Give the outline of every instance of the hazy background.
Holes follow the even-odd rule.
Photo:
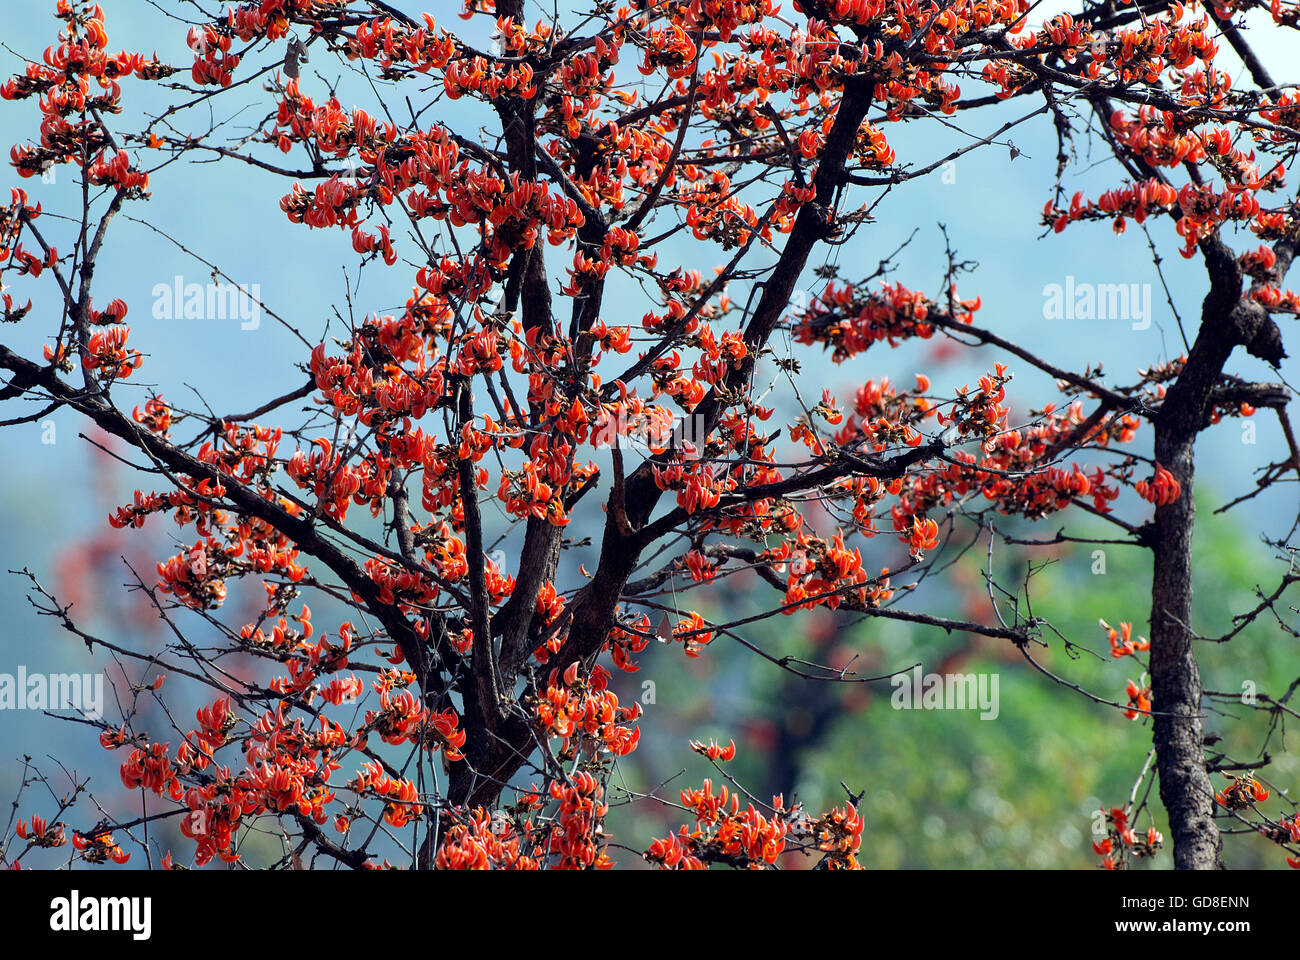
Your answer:
[[[818,808],[844,801],[840,782],[866,794],[863,862],[874,867],[1089,866],[1092,810],[1125,802],[1150,745],[1149,730],[1029,672],[1013,647],[986,640],[820,612],[754,624],[745,636],[765,649],[804,650],[811,659],[853,656],[866,673],[886,673],[921,663],[927,672],[998,672],[1001,715],[891,710],[888,684],[829,686],[800,681],[721,638],[697,661],[653,644],[636,675],[615,677],[615,688],[626,701],[642,696],[645,679],[656,685],[639,750],[622,766],[628,789],[643,791],[664,783],[668,798],[709,772],[684,746],[688,738],[736,738],[736,776],[759,795],[782,791]],[[154,285],[208,281],[210,269],[131,216],[147,221],[241,283],[258,284],[262,301],[314,343],[337,332],[349,280],[356,313],[400,313],[415,272],[405,266],[358,268],[347,234],[289,224],[277,205],[291,183],[238,161],[198,164],[182,160],[152,175],[150,201],[131,204],[113,225],[96,273],[96,305],[120,296],[129,303],[133,345],[148,352],[143,369],[113,390],[120,407],[144,402],[151,387],[185,407],[203,401],[222,414],[250,409],[302,382],[307,349],[265,313],[257,330],[240,330],[240,321],[154,320]],[[894,190],[850,243],[829,252],[844,279],[864,276],[917,229],[890,278],[938,296],[943,276],[942,222],[960,258],[979,261],[959,293],[984,299],[975,321],[1067,368],[1103,363],[1111,383],[1131,382],[1137,369],[1174,358],[1184,350],[1140,228],[1117,237],[1102,223],[1042,237],[1040,210],[1053,196],[1056,144],[1049,119],[1040,116],[948,168]],[[43,443],[41,424],[0,430],[0,571],[27,567],[73,608],[81,627],[116,642],[153,650],[165,643],[155,615],[118,587],[132,579],[123,557],[150,581],[154,563],[178,550],[175,525],[155,519],[143,531],[111,531],[104,519],[137,485],[126,469],[82,439],[85,423],[63,411],[53,416],[55,443]],[[1221,634],[1231,613],[1250,607],[1254,583],[1274,584],[1283,569],[1257,538],[1285,533],[1295,513],[1295,487],[1289,483],[1219,519],[1209,511],[1253,486],[1252,471],[1282,455],[1277,422],[1260,413],[1256,444],[1246,444],[1237,420],[1205,433],[1198,450],[1197,500],[1207,521],[1197,538],[1197,631]],[[1106,652],[1096,619],[1131,620],[1145,633],[1150,609],[1146,554],[1114,547],[1099,577],[1087,552],[1056,551],[1057,562],[1034,581],[1035,613],[1048,616],[1072,639]],[[100,750],[86,727],[22,711],[0,713],[0,800],[15,795],[25,753],[54,775],[53,756],[84,775],[104,808],[119,813],[118,757]],[[846,405],[864,380],[931,373],[936,394],[971,381],[1004,357],[988,349],[944,357],[932,342],[872,350],[839,367],[817,351],[802,351],[801,390],[814,395],[828,385]],[[0,672],[102,671],[107,662],[30,609],[23,578],[0,573]],[[1245,680],[1275,694],[1296,676],[1296,642],[1262,621],[1227,648],[1203,650],[1207,689],[1238,690]],[[1140,332],[1127,320],[1064,321],[1044,319],[1044,286],[1076,282],[1152,284],[1154,323]],[[103,0],[112,49],[141,50],[187,70],[186,26],[142,0]],[[0,70],[7,77],[54,41],[53,2],[10,0]],[[992,617],[980,572],[982,545],[913,605],[987,621]],[[1193,336],[1205,285],[1200,259],[1183,261],[1171,222],[1149,223],[1189,336]],[[53,282],[14,280],[14,299],[38,304],[24,323],[0,330],[3,343],[31,357],[53,336]],[[900,163],[922,166],[971,140],[958,131],[924,122],[884,127]],[[1101,696],[1122,698],[1133,662],[1066,657],[1058,644],[1038,658]],[[335,82],[345,107],[356,103],[381,116],[371,92],[316,44],[301,84],[320,103]],[[212,116],[228,137],[262,126],[273,97],[250,87],[215,99]],[[1093,196],[1124,181],[1084,133],[1063,188]],[[638,850],[666,830],[663,811],[652,802],[617,809],[610,823],[616,840]],[[80,188],[69,168],[60,166],[53,184],[6,175],[53,214],[77,211]],[[123,84],[127,114],[111,124],[130,131],[177,94],[130,79]],[[1013,416],[1060,398],[1048,379],[1013,361]],[[37,135],[35,102],[0,102],[0,141],[12,146]],[[659,248],[660,261],[706,270],[730,256],[716,248],[682,241]],[[981,138],[1039,105],[1025,100],[960,119],[967,132]],[[496,121],[481,104],[461,100],[431,114],[467,135]],[[647,306],[625,283],[607,297],[606,322],[637,324]],[[1275,847],[1249,838],[1228,848],[1232,865],[1282,865]],[[692,592],[681,606],[724,617],[751,599],[731,589],[711,598]],[[486,46],[483,17],[467,25],[453,15],[460,4],[429,3],[440,22]],[[233,591],[223,618],[237,627],[261,601],[261,586]],[[864,546],[865,567],[893,565],[904,553],[891,536]],[[1229,367],[1246,378],[1277,379],[1266,366],[1237,352]],[[1022,578],[1026,556],[999,551],[997,572],[1013,581]],[[1284,786],[1299,772],[1291,755],[1264,772]],[[38,224],[69,250],[71,227],[46,216]],[[1256,755],[1259,725],[1230,749],[1241,760]],[[311,597],[318,630],[337,626],[335,610]],[[286,156],[261,148],[263,157],[295,169],[308,166],[300,149]],[[179,131],[206,127],[207,105],[177,118]],[[1264,43],[1265,60],[1283,77],[1294,60]],[[564,248],[547,252],[551,276],[563,279],[569,256]],[[162,846],[187,861],[193,845],[163,833]],[[181,610],[175,618],[201,636],[206,625]],[[1135,448],[1148,452],[1151,433],[1144,425]],[[873,202],[879,192],[859,189],[853,202]],[[1298,364],[1289,358],[1281,375],[1294,380]],[[1147,515],[1126,496],[1126,516]],[[986,91],[974,82],[962,84],[967,97]],[[403,86],[418,106],[420,86]],[[71,825],[89,826],[89,809]],[[806,290],[821,289],[809,270]]]

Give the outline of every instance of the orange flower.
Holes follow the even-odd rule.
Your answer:
[[[697,741],[690,741],[689,746],[695,752],[707,756],[710,760],[727,762],[734,759],[736,751],[734,740],[730,741],[728,747],[724,748],[711,739],[707,745]]]

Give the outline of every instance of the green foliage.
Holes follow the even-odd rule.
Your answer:
[[[817,811],[846,800],[844,787],[865,792],[860,807],[866,821],[861,862],[871,868],[1094,868],[1099,861],[1090,848],[1097,810],[1127,802],[1152,746],[1148,719],[1127,720],[1121,710],[1092,701],[1035,670],[1010,643],[893,621],[817,614],[774,618],[740,628],[746,640],[777,656],[788,654],[838,665],[855,653],[854,671],[877,676],[921,664],[924,672],[995,673],[999,675],[999,714],[982,720],[977,710],[897,710],[890,705],[891,684],[824,684],[795,677],[725,637],[716,638],[700,660],[686,660],[679,650],[651,645],[639,673],[616,681],[625,700],[639,697],[643,680],[653,680],[656,697],[641,749],[624,768],[628,787],[642,792],[674,777],[656,794],[675,803],[679,788],[725,777],[699,756],[681,775],[658,762],[685,739],[734,738],[740,751],[724,772],[765,801],[765,790],[781,790]],[[1138,680],[1141,666],[1131,658],[1113,660],[1099,620],[1132,622],[1135,636],[1149,632],[1150,556],[1143,548],[1071,544],[1029,579],[1031,607],[1074,645],[1071,650],[1050,630],[1029,653],[1042,667],[1101,698],[1124,703],[1127,680]],[[1256,584],[1271,593],[1287,567],[1258,543],[1243,539],[1231,516],[1214,516],[1208,499],[1200,506],[1194,551],[1196,632],[1205,637],[1227,633],[1232,615],[1257,605]],[[1205,689],[1240,693],[1248,680],[1262,694],[1280,697],[1300,673],[1299,642],[1265,615],[1229,643],[1197,642]],[[994,623],[983,572],[986,538],[937,582],[926,583],[923,594],[948,598],[936,613]],[[1206,732],[1225,738],[1212,748],[1243,764],[1257,759],[1271,720],[1267,711],[1207,700]],[[1300,775],[1300,759],[1284,752],[1280,729],[1267,746],[1274,761],[1257,772],[1275,791],[1263,809],[1271,818],[1291,811],[1276,794]],[[1287,868],[1279,849],[1258,836],[1225,837],[1225,861],[1233,867]],[[690,819],[677,809],[637,809],[635,824],[613,816],[615,833],[659,835]],[[998,584],[1024,584],[1028,552],[997,543],[993,560]],[[1150,801],[1133,825],[1168,833],[1153,771],[1138,791]],[[1100,522],[1070,525],[1079,536],[1113,537],[1112,528]],[[738,584],[726,608],[700,611],[724,619],[745,606]],[[1138,861],[1138,868],[1168,869],[1172,866],[1167,845],[1153,861]],[[1013,529],[1004,532],[1023,537],[1048,537],[1044,527]],[[773,770],[793,769],[794,782],[772,783]],[[1105,549],[1105,574],[1097,573],[1094,549]],[[827,721],[808,736],[809,716],[825,715]],[[678,599],[684,611],[696,600],[688,593]],[[746,590],[771,590],[756,582]],[[1031,558],[1042,565],[1042,547]]]

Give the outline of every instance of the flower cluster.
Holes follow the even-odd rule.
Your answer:
[[[1138,858],[1154,856],[1163,843],[1163,835],[1153,826],[1149,827],[1144,837],[1139,837],[1131,825],[1127,807],[1099,811],[1104,815],[1106,826],[1106,837],[1092,843],[1093,852],[1102,857],[1101,865],[1103,869],[1111,870],[1127,869],[1130,857]]]

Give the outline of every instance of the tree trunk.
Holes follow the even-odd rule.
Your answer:
[[[1179,375],[1163,399],[1155,424],[1155,458],[1182,485],[1178,499],[1157,509],[1149,542],[1154,554],[1152,592],[1150,668],[1154,717],[1153,733],[1162,802],[1168,813],[1175,866],[1179,869],[1221,869],[1222,840],[1214,821],[1214,791],[1206,768],[1203,732],[1200,716],[1202,690],[1192,637],[1191,546],[1195,508],[1193,499],[1194,445],[1198,434],[1209,425],[1214,390],[1235,347],[1243,344],[1247,352],[1276,366],[1285,355],[1276,325],[1258,303],[1241,295],[1242,272],[1233,254],[1216,235],[1201,241],[1211,285],[1203,303],[1200,329]],[[1289,266],[1293,251],[1279,243],[1276,277],[1280,278]]]
[[[1156,460],[1181,482],[1181,494],[1175,502],[1157,509],[1153,539],[1154,560],[1152,594],[1150,667],[1154,716],[1153,741],[1156,750],[1161,799],[1169,817],[1174,862],[1177,869],[1221,869],[1221,838],[1213,821],[1214,793],[1206,768],[1200,708],[1202,688],[1191,636],[1192,586],[1191,581],[1191,542],[1195,509],[1192,494],[1194,437],[1175,436],[1178,431],[1157,427]]]

